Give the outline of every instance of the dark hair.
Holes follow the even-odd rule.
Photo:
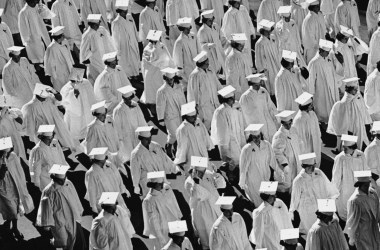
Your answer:
[[[263,193],[260,193],[260,197],[263,201],[267,201],[270,197],[271,195]]]
[[[120,13],[124,11],[124,10],[117,8],[116,11],[116,13]]]
[[[237,45],[240,45],[238,42],[231,40],[231,44],[230,44],[232,48],[236,48],[235,49],[239,46]]]
[[[358,147],[356,143],[350,146],[346,146],[349,148],[353,150],[356,150]]]
[[[363,185],[369,183],[367,182],[360,182],[358,181],[354,183],[354,187],[359,187],[359,188]]]
[[[53,38],[51,39],[57,40],[61,38],[62,36],[63,38],[63,34],[59,34],[61,35],[54,35],[50,36]]]
[[[282,57],[280,64],[281,62],[281,65],[285,68],[287,68],[293,63],[289,62],[283,58]]]
[[[336,36],[336,39],[340,41],[345,38],[347,37],[340,32],[338,32]]]
[[[247,139],[246,142],[249,143],[253,141],[253,136],[254,135],[250,134]],[[260,140],[264,140],[264,137],[262,132],[260,132]]]
[[[188,27],[184,27],[178,26],[179,31],[181,31],[181,32],[185,30],[186,29],[188,29]]]
[[[202,67],[208,60],[207,58],[205,61],[201,62],[196,62],[196,66],[198,67]]]
[[[234,98],[232,97],[225,98],[219,95],[220,97],[220,102],[221,104],[226,103],[227,103],[229,99]]]
[[[154,188],[155,187],[155,183],[153,182],[147,182],[147,187],[150,188]]]
[[[260,28],[259,31],[260,34],[263,35],[264,35],[265,28],[264,30],[264,28]]]
[[[379,60],[376,64],[377,69],[380,71],[380,62]]]
[[[283,124],[290,122],[289,121],[293,121],[293,119],[292,119],[288,121],[283,121],[281,119],[280,123]]]
[[[348,92],[349,92],[355,89],[357,87],[353,86],[345,86],[345,91]]]
[[[299,105],[299,110],[304,111],[308,110],[308,109],[311,104],[312,103],[305,105]]]

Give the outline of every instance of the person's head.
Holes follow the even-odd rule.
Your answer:
[[[62,186],[65,184],[66,178],[66,174],[62,175],[55,174],[51,174],[50,177],[53,181],[56,184]]]
[[[52,39],[56,41],[58,44],[62,44],[63,40],[65,39],[64,34],[59,34],[61,35],[56,35],[52,36]]]
[[[156,5],[156,0],[145,0],[146,6],[148,6],[148,7],[153,9]]]
[[[263,124],[249,124],[245,130],[244,130],[247,135],[248,133],[247,143],[251,143],[252,142],[258,145],[261,143],[262,138],[262,134],[261,130],[263,126]]]
[[[93,148],[89,154],[90,158],[91,157],[93,158],[91,160],[92,164],[96,164],[102,167],[104,166],[108,158],[107,154],[108,152],[108,148],[106,147],[101,147],[97,148]]]
[[[38,139],[40,139],[42,142],[48,146],[50,146],[54,138],[55,134],[54,132],[50,133],[41,133],[37,135]]]
[[[304,105],[299,105],[299,110],[307,112],[313,111],[314,107],[313,108],[313,104],[311,101],[311,103]]]
[[[293,122],[293,119],[289,119],[291,120],[285,121],[281,120],[281,123],[283,127],[287,130],[290,130],[291,127]]]
[[[29,6],[33,8],[39,3],[39,0],[26,0],[26,2],[28,5]]]
[[[234,95],[235,90],[236,89],[229,85],[218,91],[218,93],[221,98],[220,97],[220,101],[222,104],[226,104],[232,107],[235,102],[235,93]]]
[[[66,174],[69,168],[71,168],[67,165],[63,165],[55,164],[50,168],[49,173],[51,178],[55,184],[62,186],[65,184],[66,180]]]
[[[126,19],[128,12],[128,8],[126,7],[117,7],[116,9],[116,13],[117,13],[122,17],[125,19]]]
[[[155,178],[157,179],[152,179],[148,180],[147,185],[147,187],[155,190],[159,191],[163,190],[164,184],[164,178]]]
[[[193,167],[192,170],[191,174],[193,178],[197,178],[201,180],[202,180],[205,174],[206,170],[206,169],[207,168],[201,167],[196,166],[198,167]]]
[[[9,55],[9,56],[12,60],[13,61],[17,63],[20,61],[21,57],[21,53],[10,52]]]
[[[274,194],[269,194],[261,192],[260,193],[260,198],[264,201],[265,201],[271,205],[273,205],[276,199],[276,195]]]
[[[320,56],[322,56],[324,58],[328,56],[330,52],[331,51],[324,50],[326,49],[319,48],[319,52]]]
[[[345,44],[348,42],[349,38],[350,37],[346,36],[340,32],[338,32],[336,36],[336,39],[342,43]]]
[[[191,18],[183,18],[178,20],[177,26],[179,30],[180,31],[186,35],[189,35],[192,28],[191,22]]]
[[[228,2],[231,7],[238,9],[240,9],[241,1],[242,0],[229,0]]]
[[[117,203],[118,205],[117,201],[115,204],[101,204],[101,208],[108,213],[114,215],[117,209]]]
[[[265,37],[270,37],[270,33],[271,34],[273,30],[273,26],[271,29],[260,28],[259,31],[260,34]]]
[[[342,141],[343,150],[345,154],[352,154],[357,148],[357,141],[358,137],[356,136],[354,136],[343,134],[341,139]]]
[[[140,140],[141,144],[147,148],[149,148],[149,146],[151,142],[152,138],[152,134],[151,132],[153,128],[154,127],[147,126],[145,127],[140,127],[136,129],[136,133],[138,134],[138,139]]]
[[[358,91],[358,86],[347,86],[346,84],[345,88],[345,92],[347,92],[347,93],[352,95],[356,95]]]
[[[221,208],[220,208],[223,214],[226,218],[230,220],[232,219],[233,211],[233,207],[232,205],[230,206],[221,206]]]
[[[103,55],[103,61],[106,66],[112,69],[115,69],[118,64],[117,52],[116,51],[114,52],[108,53]]]
[[[306,162],[305,164],[303,161],[301,165],[302,167],[305,171],[306,173],[310,174],[314,172],[316,165],[316,163],[314,162]]]
[[[186,115],[182,117],[188,122],[194,125],[196,124],[197,118],[197,113],[194,114],[196,115]]]
[[[231,47],[241,52],[244,48],[245,44],[246,43],[241,42],[231,41]]]
[[[119,192],[103,192],[99,200],[99,204],[104,211],[110,214],[114,215],[117,209],[118,201],[117,201],[120,194]]]
[[[331,212],[323,212],[323,213],[318,210],[314,213],[316,214],[318,219],[320,219],[320,220],[328,225],[332,222],[333,218],[333,214],[335,213]]]
[[[252,74],[246,77],[246,78],[248,81],[248,85],[253,89],[257,91],[259,90],[261,86],[265,86],[265,81],[268,79],[265,76],[265,74],[259,73],[255,74]]]
[[[320,11],[320,6],[318,1],[317,1],[313,3],[308,6],[308,10],[315,13],[319,13]]]
[[[96,31],[99,29],[100,25],[100,21],[89,21],[88,24],[90,28]]]
[[[302,168],[304,169],[307,174],[310,174],[314,172],[316,165],[316,157],[317,157],[315,153],[313,152],[314,153],[310,153],[299,155],[299,160],[301,163]]]
[[[209,67],[209,60],[207,57],[207,59],[201,62],[196,62],[196,66],[204,70],[207,70]]]
[[[173,242],[179,246],[181,246],[185,238],[185,232],[180,232],[182,233],[172,233],[174,234],[169,233],[168,235],[172,240]]]
[[[367,170],[369,171],[354,171],[354,176],[356,179],[356,183],[355,181],[354,187],[356,187],[363,192],[367,194],[368,194],[371,181],[372,174],[371,171]]]
[[[212,27],[212,26],[214,22],[215,18],[213,15],[211,18],[207,18],[203,17],[202,20],[203,23],[210,27]]]
[[[359,189],[359,190],[363,191],[363,192],[368,194],[370,186],[370,181],[368,182],[358,182],[354,184],[354,187],[358,187]]]
[[[104,123],[106,119],[107,111],[108,110],[104,107],[102,107],[92,112],[92,114],[95,118],[96,116],[96,119]]]
[[[282,57],[280,64],[281,62],[281,64],[285,69],[290,70],[294,67],[294,61],[291,62],[283,58]]]

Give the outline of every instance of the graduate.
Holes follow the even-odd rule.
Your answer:
[[[118,202],[120,196],[120,192],[103,192],[99,200],[99,205],[102,209],[98,216],[92,221],[89,242],[91,250],[102,249],[125,250],[133,250],[133,246],[131,240],[135,233],[135,231],[130,221],[130,216],[129,211],[120,206]]]
[[[368,36],[370,40],[373,34],[377,29],[378,25],[378,21],[380,10],[380,2],[375,0],[370,0],[368,3],[368,4],[366,12],[366,21],[368,32]]]
[[[220,209],[222,213],[215,222],[212,227],[210,235],[210,250],[228,250],[232,249],[251,250],[252,248],[248,238],[247,232],[244,220],[239,213],[234,212],[233,207],[233,201],[237,198],[234,196],[220,196],[216,202],[216,205],[220,205]]]
[[[288,229],[293,227],[289,214],[288,209],[284,202],[280,199],[276,198],[276,191],[278,186],[278,182],[274,182],[262,181],[259,187],[260,196],[263,201],[252,213],[253,224],[252,225],[253,227],[248,239],[255,245],[256,249],[260,248],[264,248],[276,250],[281,250],[280,239],[282,229]]]
[[[49,172],[54,164],[67,165],[69,164],[66,161],[61,147],[58,140],[54,139],[54,135],[55,125],[40,125],[38,131],[38,137],[39,141],[37,142],[34,148],[30,151],[29,164],[32,180],[35,186],[39,188],[41,192],[49,184],[50,180]]]
[[[263,19],[258,25],[260,26],[259,31],[261,36],[255,45],[255,61],[256,67],[258,72],[264,72],[268,79],[265,86],[271,96],[275,96],[275,78],[280,69],[280,62],[281,58],[280,54],[278,41],[274,34],[270,34],[273,32],[275,23],[269,20]]]
[[[114,126],[118,136],[120,142],[120,146],[119,155],[124,163],[130,161],[131,155],[132,150],[138,145],[139,141],[136,133],[135,132],[138,127],[148,126],[146,122],[142,112],[138,104],[134,99],[136,98],[135,93],[136,89],[130,85],[117,89],[122,95],[122,100],[116,107],[113,112]]]
[[[231,45],[231,49],[228,53],[225,63],[226,75],[226,84],[230,85],[236,89],[236,99],[240,99],[241,95],[249,88],[248,83],[246,76],[250,75],[252,72],[249,62],[243,52],[246,47],[247,43],[247,36],[243,33],[237,33],[231,35],[231,39],[230,41]]]
[[[376,69],[368,76],[365,83],[364,96],[364,101],[370,115],[373,121],[380,121],[380,60],[376,65]]]
[[[67,83],[67,80],[73,67],[74,61],[71,54],[69,45],[67,39],[66,41],[63,32],[65,28],[64,26],[57,26],[50,31],[53,40],[51,44],[47,47],[44,58],[45,74],[50,77],[52,83],[54,88],[58,91]]]
[[[97,78],[100,73],[104,70],[105,65],[102,59],[104,54],[110,53],[116,51],[113,39],[112,38],[106,28],[108,27],[100,26],[102,15],[98,14],[90,14],[87,18],[87,20],[89,27],[83,34],[80,49],[80,63],[87,65],[87,78],[93,85]]]
[[[212,11],[214,18],[215,23],[219,26],[221,27],[224,14],[224,6],[226,6],[227,5],[223,5],[223,0],[201,0],[200,3],[201,7],[200,10],[204,10],[201,14],[202,18],[203,16],[204,11]],[[250,10],[248,9],[247,9],[248,11]]]
[[[25,46],[27,51],[28,59],[34,64],[41,65],[44,61],[44,57],[45,51],[47,47],[51,42],[47,29],[40,14],[38,12],[38,7],[36,7],[39,1],[37,0],[27,0],[24,6],[18,14],[18,23],[23,46]]]
[[[177,149],[175,157],[174,163],[182,167],[186,171],[188,171],[190,167],[190,161],[192,156],[204,157],[208,158],[208,151],[212,150],[214,146],[212,142],[207,129],[198,116],[196,109],[196,105],[194,101],[186,104],[182,105],[181,110],[181,114],[183,118],[183,121],[176,131],[177,143]]]
[[[372,249],[376,249],[380,245],[379,218],[380,214],[379,199],[375,190],[370,187],[371,179],[371,171],[355,171],[354,176],[357,180],[354,185],[355,191],[349,199],[347,205],[348,214],[347,217],[347,222],[344,231],[348,236],[350,246],[355,246],[357,250]]]
[[[164,84],[157,90],[156,99],[156,108],[157,118],[160,124],[163,126],[165,125],[168,133],[166,144],[165,146],[166,152],[170,158],[174,158],[174,156],[176,149],[176,130],[180,125],[182,121],[181,106],[186,103],[186,99],[182,89],[181,83],[178,78],[179,70],[176,68],[166,68],[161,71],[163,76]]]
[[[100,25],[106,30],[109,32],[109,26],[108,21],[109,23],[107,12],[106,1],[102,0],[81,0],[80,8],[80,12],[82,17],[82,21],[84,21],[87,29],[90,24],[92,18],[88,15],[94,14],[99,16]]]
[[[292,14],[291,14],[299,30],[299,33],[301,36],[302,32],[302,27],[303,21],[308,13],[307,7],[305,3],[305,5],[302,5],[300,4],[307,1],[291,1],[292,10]]]
[[[156,238],[153,241],[155,249],[160,249],[166,245],[169,240],[168,232],[169,234],[168,222],[180,220],[183,217],[175,196],[170,186],[164,182],[165,178],[165,171],[160,171],[158,172],[147,172],[147,179],[148,181],[146,185],[150,189],[143,201],[144,229],[144,235],[147,236],[152,235]]]
[[[353,30],[346,28],[348,27],[341,26],[341,31],[337,33],[336,38],[334,45],[334,51],[337,52],[341,53],[343,56],[343,62],[344,71],[343,75],[345,78],[356,77],[357,77],[356,63],[359,58],[360,60],[360,55],[357,59],[356,51],[355,53],[355,48],[350,44],[355,43],[354,39],[356,39],[353,34]]]
[[[135,23],[132,17],[128,12],[130,5],[128,5],[128,1],[122,0],[118,0],[115,5],[116,11],[118,14],[111,26],[112,32],[112,37],[115,43],[116,48],[118,53],[119,64],[124,70],[128,77],[129,78],[135,78],[139,76],[140,65],[140,58],[138,40],[138,35]]]
[[[129,81],[126,73],[122,67],[118,63],[118,62],[117,51],[109,53],[103,55],[102,59],[106,67],[99,75],[96,79],[94,85],[94,91],[95,97],[98,102],[105,100],[108,114],[112,114],[114,109],[122,99],[121,94],[117,89],[125,86],[132,85]]]
[[[13,46],[7,49],[11,58],[6,64],[3,69],[2,74],[2,86],[4,94],[12,96],[15,100],[15,107],[21,109],[22,106],[28,102],[33,98],[33,92],[35,85],[39,80],[33,65],[29,63],[27,58],[21,56],[21,51],[25,47]]]
[[[121,194],[117,197],[118,205],[122,206],[129,214],[129,211],[124,201],[126,198],[130,197],[130,194],[124,185],[120,174],[117,167],[114,164],[107,160],[108,150],[107,146],[101,148],[93,148],[89,155],[92,159],[92,165],[90,169],[86,172],[85,179],[86,192],[85,199],[89,201],[91,207],[94,214],[100,213],[102,209],[100,201],[103,192],[117,192]]]
[[[353,30],[355,36],[360,37],[359,28],[360,24],[360,20],[357,5],[355,1],[356,0],[341,0],[341,1],[337,6],[335,12],[335,17],[334,21],[335,27],[335,31],[337,34],[340,30],[341,25],[349,28]]]
[[[241,152],[239,165],[240,173],[239,185],[246,193],[248,197],[254,204],[256,208],[261,204],[262,200],[258,191],[260,187],[260,183],[264,181],[269,181],[271,176],[271,171],[277,171],[277,164],[274,152],[271,146],[271,143],[262,139],[262,130],[263,124],[251,124],[245,129],[247,140],[247,144],[243,148]]]
[[[328,133],[338,136],[338,148],[340,145],[339,137],[343,134],[351,133],[356,136],[358,136],[358,142],[357,140],[358,149],[362,149],[363,145],[369,145],[369,140],[367,135],[367,131],[369,131],[369,127],[372,122],[372,120],[365,105],[364,100],[359,90],[358,82],[359,78],[356,77],[343,80],[345,84],[345,93],[342,99],[336,102],[332,108],[329,119],[327,130]]]
[[[274,82],[276,102],[277,108],[278,111],[289,110],[298,111],[298,105],[294,100],[303,93],[303,91],[307,89],[307,79],[309,76],[308,70],[304,67],[298,65],[298,53],[286,50],[282,50],[282,58],[280,62],[281,67],[275,78]]]
[[[219,197],[217,189],[216,181],[214,177],[215,175],[208,169],[209,163],[208,158],[192,156],[191,159],[191,168],[189,172],[190,174],[187,178],[184,185],[185,189],[190,196],[189,205],[190,205],[192,222],[196,236],[199,237],[202,249],[210,249],[214,243],[210,235],[210,231],[212,235],[213,225],[221,214],[219,204],[216,203]]]
[[[50,241],[51,245],[57,248],[61,248],[65,250],[73,250],[75,245],[85,245],[83,237],[77,237],[82,229],[80,222],[83,209],[77,193],[73,184],[66,176],[66,172],[70,167],[66,165],[62,165],[54,164],[49,173],[51,178],[51,182],[47,186],[42,192],[41,198],[37,215],[36,225],[43,228],[46,231],[50,231],[53,237]]]
[[[303,246],[299,243],[298,244],[299,234],[299,228],[290,228],[288,229],[282,229],[280,232],[280,245],[282,245],[283,246],[281,250],[304,250]]]
[[[183,88],[186,93],[187,89],[188,79],[191,73],[196,67],[195,63],[193,59],[197,56],[200,51],[200,46],[194,34],[190,33],[192,26],[192,19],[187,17],[184,17],[177,20],[177,26],[180,32],[181,32],[174,44],[173,51],[173,59],[177,67],[180,71],[180,75],[183,77],[182,82]]]
[[[373,141],[372,141],[364,151],[366,163],[367,167],[368,166],[372,173],[373,173],[380,176],[380,167],[379,163],[380,157],[380,141],[379,143],[380,137],[380,121],[375,121],[373,124],[372,129],[372,133],[374,137]],[[376,180],[376,183],[380,183],[380,179]]]
[[[216,75],[215,71],[210,70],[210,58],[211,54],[210,52],[202,51],[193,59],[196,65],[196,67],[189,76],[189,80],[187,88],[187,102],[195,101],[199,117],[209,131],[211,128],[211,122],[212,116],[215,110],[220,104],[217,95],[217,91],[219,91],[222,87]]]
[[[8,26],[5,22],[2,21],[3,17],[4,9],[0,9],[0,71],[2,72],[4,65],[10,60],[8,48],[13,46],[14,44],[12,34]]]
[[[299,139],[299,143],[300,153],[303,154],[311,152],[315,152],[316,156],[317,168],[319,168],[321,161],[321,148],[322,146],[321,133],[317,117],[313,110],[312,97],[314,96],[304,91],[295,101],[299,106],[299,110],[295,116],[293,122],[293,128]]]
[[[4,21],[8,26],[11,32],[15,45],[20,46],[22,45],[22,42],[19,29],[18,22],[18,15],[20,11],[24,6],[25,4],[24,0],[6,0],[5,2],[3,15],[2,13],[1,17],[2,21]]]
[[[263,0],[260,4],[257,14],[257,23],[261,22],[264,19],[272,21],[276,23],[280,20],[280,16],[278,15],[278,11],[281,6],[283,5],[282,1],[278,0]]]
[[[235,101],[235,88],[229,85],[218,91],[218,93],[221,97],[221,104],[214,112],[211,124],[211,138],[214,145],[218,145],[219,150],[222,161],[227,162],[233,166],[238,166],[241,152],[241,148],[245,145],[245,139],[243,131],[245,126],[242,113],[240,110],[240,107],[236,106]]]
[[[11,137],[5,137],[0,139],[0,213],[5,221],[3,225],[6,233],[11,235],[19,241],[23,240],[24,236],[18,229],[17,222],[19,217],[29,213],[34,209],[33,201],[27,189],[24,172],[20,162],[20,158],[15,153],[11,151],[13,146]]]
[[[379,48],[380,36],[380,15],[378,21],[378,26],[377,28],[374,32],[370,40],[369,44],[369,48],[367,66],[367,75],[369,75],[375,70],[377,66],[377,62],[380,61],[380,52]]]
[[[251,74],[246,77],[248,81],[249,89],[245,92],[244,92],[239,101],[241,106],[244,119],[247,124],[258,124],[262,123],[264,125],[261,131],[265,140],[272,143],[272,139],[279,126],[278,121],[276,117],[277,112],[276,107],[272,101],[268,92],[265,88],[262,87],[267,79],[263,74],[259,73],[257,74]]]
[[[93,87],[87,79],[83,78],[85,70],[80,68],[73,68],[68,78],[69,81],[63,86],[60,92],[62,96],[61,104],[65,109],[64,120],[71,134],[75,140],[81,141],[85,138],[87,126],[93,119],[92,113],[90,109],[92,105],[96,103]]]
[[[301,162],[303,168],[293,181],[293,186],[291,196],[291,201],[289,211],[292,215],[292,220],[294,220],[294,212],[297,211],[300,217],[300,233],[303,234],[303,238],[306,239],[306,235],[317,218],[315,213],[318,209],[317,199],[334,199],[339,196],[339,192],[333,184],[328,179],[324,173],[320,169],[316,168],[316,154],[314,153],[305,154],[299,155],[299,159]]]
[[[185,234],[188,230],[187,226],[187,222],[185,220],[181,221],[176,221],[168,222],[169,234],[170,241],[161,249],[163,250],[179,250],[177,249],[184,250],[193,250],[193,247],[190,241],[185,235]]]
[[[318,210],[316,211],[317,219],[308,232],[307,236],[306,245],[306,250],[335,249],[349,250],[348,245],[342,230],[339,224],[339,220],[335,217],[334,218],[334,213],[337,211],[334,199],[318,199]]]

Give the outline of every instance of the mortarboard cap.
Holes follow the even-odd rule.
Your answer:
[[[17,106],[18,102],[15,99],[15,98],[9,95],[0,95],[0,107],[13,107]]]
[[[55,125],[40,125],[38,129],[37,133],[45,136],[52,136],[55,128]]]
[[[222,207],[220,208],[227,209],[232,209],[233,207],[233,203],[236,198],[236,196],[219,196],[218,200],[216,201],[215,205],[219,205]]]
[[[359,83],[357,82],[361,79],[357,77],[351,77],[353,78],[344,79],[343,82],[344,82],[346,86],[352,86],[350,87],[358,86]]]
[[[333,47],[333,42],[322,39],[320,39],[319,42],[319,48],[324,50],[326,51],[330,51]]]
[[[11,52],[11,53],[15,55],[18,55],[22,52],[20,51],[26,47],[18,46],[13,46],[6,49]]]
[[[345,146],[351,146],[355,144],[356,143],[357,143],[358,138],[357,136],[347,135],[348,134],[343,134],[341,138],[342,142],[342,145]]]
[[[71,71],[69,76],[69,80],[76,81],[81,81],[83,80],[84,72],[85,74],[85,69],[79,68],[75,68],[74,66]]]
[[[218,94],[222,96],[223,98],[227,98],[235,96],[234,95],[234,93],[236,89],[232,86],[230,85],[228,85],[222,89],[218,91]]]
[[[340,32],[345,36],[350,37],[354,36],[353,31],[353,30],[348,28],[348,27],[340,25]]]
[[[287,229],[282,229],[280,232],[280,240],[284,240],[297,239],[299,238],[299,228],[291,228]]]
[[[132,96],[135,92],[136,89],[131,85],[126,85],[128,86],[125,86],[121,88],[120,88],[116,90],[119,91],[122,95],[122,96],[126,98]]]
[[[193,58],[193,61],[200,63],[204,62],[207,58],[208,60],[208,53],[205,51],[201,51],[197,56]]]
[[[93,22],[96,23],[100,21],[102,15],[100,14],[89,14],[87,18],[88,23],[89,22]]]
[[[146,39],[148,40],[155,41],[159,41],[162,34],[162,31],[158,30],[150,30],[147,35]]]
[[[151,131],[153,128],[153,126],[141,126],[143,127],[138,127],[135,132],[140,136],[148,138],[151,137]]]
[[[291,120],[293,117],[293,113],[294,115],[295,111],[287,110],[285,110],[281,112],[276,115],[275,116],[280,118],[282,122],[283,121],[286,122]]]
[[[251,124],[249,125],[248,125],[246,129],[243,131],[250,133],[248,134],[256,135],[260,134],[261,128],[265,125],[263,124]]]
[[[103,192],[99,200],[99,204],[104,205],[115,205],[117,201],[119,194],[119,192]]]
[[[40,83],[36,83],[33,93],[34,94],[40,96],[42,98],[46,98],[50,96],[50,94],[51,93],[47,92],[47,90],[52,88],[47,85],[45,85]]]
[[[91,106],[91,111],[94,112],[94,111],[100,113],[104,113],[106,109],[106,102],[104,99],[103,101],[96,103]]]
[[[172,234],[184,235],[187,230],[188,232],[187,224],[188,223],[184,220],[180,221],[176,221],[168,222],[169,233]]]
[[[201,13],[201,16],[204,18],[212,18],[214,15],[214,9],[210,9],[212,10],[206,10]]]
[[[357,180],[357,182],[371,182],[371,179],[372,175],[370,170],[366,170],[368,171],[354,171],[354,176]]]
[[[277,14],[284,16],[289,16],[291,14],[292,6],[280,6],[277,12]]]
[[[1,138],[0,141],[0,150],[5,150],[13,147],[12,141],[11,137],[3,137],[5,138]]]
[[[380,121],[374,121],[372,127],[371,131],[376,133],[380,133]]]
[[[317,199],[318,209],[319,212],[324,213],[332,213],[336,212],[336,207],[335,200],[333,199]]]
[[[102,58],[103,62],[111,62],[115,60],[116,60],[117,56],[117,51],[113,51],[115,52],[112,52],[104,54]]]
[[[231,40],[235,42],[244,43],[245,43],[246,40],[247,42],[247,38],[245,33],[234,33],[236,34],[231,34]]]
[[[307,92],[303,92],[300,96],[295,99],[295,103],[296,102],[302,106],[304,106],[309,104],[313,101],[312,100],[313,95]]]
[[[301,162],[301,164],[310,165],[311,165],[315,164],[316,160],[316,156],[317,157],[315,153],[314,152],[312,153],[303,154],[299,155],[299,159]]]
[[[127,10],[129,5],[129,0],[116,0],[115,7],[116,9]]]
[[[177,25],[178,26],[187,28],[191,27],[192,23],[192,18],[188,17],[184,17],[179,19],[178,18]]]
[[[267,30],[271,31],[275,23],[275,22],[270,21],[265,19],[262,19],[258,24],[258,26],[266,30]]]
[[[187,103],[181,106],[181,116],[188,115],[188,116],[192,116],[196,115],[196,105],[195,101],[194,101]]]
[[[319,1],[317,0],[306,0],[306,3],[309,5],[318,5],[319,3]]]
[[[194,167],[207,168],[208,164],[208,158],[204,157],[195,156],[191,156],[191,167]]]
[[[57,26],[55,27],[48,32],[52,34],[52,36],[57,36],[63,34],[65,27],[63,26]]]
[[[0,16],[1,18],[4,12],[4,9],[2,8],[0,8]]]
[[[262,79],[263,80],[265,81],[268,79],[264,76],[266,75],[262,73],[255,73],[257,74],[252,74],[247,76],[246,79],[250,82],[256,83],[260,83]]]
[[[107,157],[106,156],[108,149],[108,147],[101,147],[97,148],[93,148],[89,154],[90,157],[91,155],[94,159],[99,160],[103,160]]]
[[[160,183],[164,182],[164,178],[166,177],[165,171],[159,171],[155,172],[148,172],[147,175],[148,182],[151,182]]]
[[[66,165],[54,164],[49,171],[49,174],[53,174],[62,176],[63,177],[70,168],[70,166]]]
[[[275,195],[277,190],[278,184],[278,182],[277,181],[273,182],[262,181],[260,185],[260,187],[259,192],[262,193],[270,195]]]
[[[293,62],[296,61],[297,57],[297,52],[293,52],[288,50],[283,50],[282,53],[282,58],[289,62]]]
[[[165,76],[169,78],[172,78],[180,71],[176,68],[168,68],[170,67],[163,69],[162,68],[161,72],[163,75],[164,76]]]

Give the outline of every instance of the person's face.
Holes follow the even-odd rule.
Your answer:
[[[358,87],[357,86],[350,88],[351,89],[347,92],[352,95],[356,95],[358,91]]]
[[[318,4],[319,5],[315,5],[312,9],[313,12],[318,13],[320,12],[320,5]]]
[[[260,82],[250,82],[250,84],[254,90],[257,90],[255,91],[259,90],[262,84],[261,80]]]
[[[308,111],[309,112],[313,110],[313,103],[310,103],[308,106],[307,112]]]
[[[283,121],[282,124],[283,125],[285,129],[290,130],[291,126],[292,126],[293,120],[292,119],[288,121]]]
[[[17,63],[19,62],[21,58],[21,54],[16,55],[12,53],[12,55],[11,56],[13,61]]]
[[[330,224],[332,222],[333,218],[333,213],[329,213],[327,214],[328,213],[324,214],[324,216],[323,220],[326,224]]]
[[[54,132],[53,135],[48,136],[46,135],[41,136],[41,141],[47,145],[48,146],[50,146],[54,138]]]
[[[100,121],[104,123],[106,119],[106,113],[107,113],[105,110],[104,112],[98,113],[96,114],[96,118]]]
[[[252,142],[256,144],[260,144],[261,140],[261,134],[256,134],[254,135],[252,134],[250,135],[252,139]]]
[[[272,31],[273,30],[269,30],[265,29],[263,31],[263,36],[269,37]]]
[[[94,23],[96,22],[90,22],[87,24],[91,27],[90,28],[96,31],[99,29],[100,25],[100,21],[98,22]]]
[[[197,114],[196,114],[192,116],[186,116],[186,120],[190,123],[194,125],[195,125],[195,123],[197,118]]]
[[[234,96],[227,99],[227,104],[232,107],[235,102],[235,100]]]
[[[288,62],[288,64],[286,68],[286,69],[291,70],[294,66],[294,61],[292,62]]]
[[[113,61],[108,63],[108,66],[113,69],[115,69],[118,64],[118,60],[116,57],[114,61],[113,59]]]
[[[119,14],[124,18],[126,18],[127,14],[128,14],[128,10],[120,10]]]
[[[343,146],[343,151],[347,154],[352,154],[354,151],[354,149],[353,149],[348,146]]]
[[[53,179],[54,183],[55,183],[61,186],[63,186],[66,180],[66,175],[62,177],[60,176],[61,177],[55,176],[55,178]]]
[[[128,97],[123,97],[122,95],[122,98],[125,104],[129,106],[132,104],[132,101],[134,97],[134,94],[132,94],[132,95]]]
[[[107,212],[113,215],[114,215],[117,209],[117,205],[116,204],[112,205],[111,204],[109,205],[103,205],[103,209]]]
[[[346,37],[342,38],[340,42],[343,42],[341,43],[346,44],[348,42],[349,38],[350,37],[344,36]]]
[[[240,7],[241,3],[237,1],[236,1],[234,2],[233,2],[231,6],[234,8],[239,9],[240,9]]]
[[[202,180],[206,170],[205,168],[201,168],[195,167],[194,169],[193,176]]]
[[[183,33],[187,34],[191,34],[190,33],[192,26],[188,27],[184,27],[183,29]]]
[[[172,237],[173,241],[177,243],[178,245],[182,245],[183,242],[185,237],[184,235],[182,236],[176,235],[172,235]]]
[[[156,191],[161,191],[163,189],[164,183],[165,182],[156,182],[158,183],[154,183],[154,185],[153,189],[158,190]]]
[[[269,197],[267,201],[269,204],[273,205],[276,199],[276,195],[269,195]]]
[[[139,137],[141,138],[141,142],[145,147],[149,147],[149,146],[151,142],[151,138],[153,137],[149,136],[151,137]]]
[[[237,43],[236,49],[241,52],[244,48],[244,43]]]
[[[26,2],[30,7],[34,8],[39,2],[39,0],[27,0]]]
[[[359,188],[360,190],[367,194],[368,194],[369,189],[370,185],[370,182],[366,182],[362,184],[359,186]]]
[[[285,22],[289,22],[291,18],[291,15],[287,16],[285,16],[283,17]]]
[[[316,164],[308,165],[310,164],[302,164],[302,167],[306,170],[304,171],[308,174],[312,174],[314,172]]]
[[[223,214],[227,219],[231,219],[233,214],[233,208],[229,209],[223,209]]]
[[[202,63],[204,64],[200,67],[205,70],[209,68],[209,59],[207,59]]]
[[[324,49],[320,49],[320,55],[325,58],[326,57],[329,55],[329,51],[323,50]]]
[[[214,17],[210,18],[204,19],[206,21],[204,21],[206,25],[209,25],[207,26],[212,27],[214,21]]]
[[[174,80],[174,76],[172,77],[165,76],[164,79],[170,86],[173,86],[175,82]]]

